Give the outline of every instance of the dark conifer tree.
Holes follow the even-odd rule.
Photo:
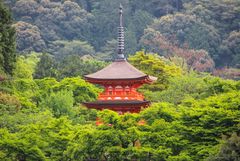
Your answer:
[[[16,42],[15,31],[14,27],[12,27],[13,22],[11,14],[8,8],[6,8],[1,0],[0,1],[0,68],[7,74],[8,74],[12,75],[16,60]]]

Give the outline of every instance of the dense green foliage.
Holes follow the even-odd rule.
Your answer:
[[[50,55],[42,54],[39,61],[38,54],[34,53],[27,56],[22,56],[18,58],[14,79],[0,82],[0,138],[0,160],[7,160],[87,160],[104,160],[115,161],[129,160],[178,161],[217,160],[227,161],[231,159],[236,161],[240,158],[238,149],[240,122],[240,81],[225,80],[202,73],[187,72],[168,60],[155,54],[146,54],[142,50],[130,58],[131,62],[143,71],[159,78],[155,85],[143,86],[140,90],[145,93],[148,99],[154,102],[149,108],[143,110],[138,114],[131,114],[119,115],[115,112],[107,110],[102,111],[90,110],[81,106],[82,102],[95,100],[99,89],[78,77],[66,77],[58,81],[54,78],[49,78],[33,79],[40,62],[46,68],[52,63],[41,62],[41,59],[51,59]],[[103,124],[99,126],[95,125],[97,116]],[[223,135],[231,138],[225,141],[221,139]],[[96,63],[91,58],[88,62]],[[64,63],[67,67],[71,66]]]
[[[195,17],[190,15],[180,14],[174,14],[176,15],[171,15],[165,16],[160,19],[155,21],[150,27],[158,31],[163,34],[166,38],[174,43],[176,40],[178,45],[182,47],[188,44],[189,48],[196,49],[203,49],[207,51],[211,54],[213,58],[217,56],[217,51],[220,41],[220,37],[216,30],[213,27],[206,24],[200,20]]]
[[[177,66],[173,63],[165,60],[166,59],[160,58],[157,54],[149,53],[145,54],[143,51],[139,51],[141,52],[137,52],[134,56],[129,57],[129,61],[136,67],[140,70],[150,75],[154,76],[158,78],[154,85],[151,85],[149,88],[156,91],[156,90],[160,90],[165,89],[168,87],[169,81],[170,78],[176,76],[180,76],[182,72],[182,69]],[[149,87],[144,87],[147,88]]]
[[[94,59],[91,57],[82,57],[77,55],[73,55],[67,56],[63,58],[59,61],[57,60],[51,55],[45,53],[40,56],[40,60],[36,65],[36,70],[34,74],[34,78],[54,77],[58,79],[61,79],[67,77],[72,77],[83,76],[87,74],[95,72],[101,69],[107,65],[108,63]]]
[[[205,161],[240,161],[240,98],[239,63],[240,59],[239,44],[240,5],[239,0],[128,0],[50,0],[6,0],[5,3],[10,6],[16,21],[14,25],[9,12],[0,0],[0,160],[13,161],[120,161]],[[118,13],[117,9],[121,1],[124,7],[124,23],[126,34],[126,55],[130,63],[145,73],[158,78],[156,82],[150,85],[144,85],[139,89],[152,104],[147,108],[136,114],[127,113],[122,115],[110,110],[99,111],[83,107],[82,103],[96,100],[102,89],[83,80],[84,75],[98,71],[108,64],[105,60],[111,60],[116,52],[117,40]],[[18,57],[15,56],[15,27],[16,29]],[[209,72],[224,78],[233,78],[237,80],[222,79],[203,72]],[[231,66],[231,68],[215,69],[216,67]],[[2,75],[7,78],[2,80]]]
[[[117,10],[120,2],[124,7],[124,23],[126,35],[126,54],[133,54],[138,50],[145,49],[147,44],[143,44],[140,40],[148,35],[148,30],[152,29],[159,32],[164,38],[160,43],[158,39],[153,40],[152,44],[165,43],[169,42],[173,43],[173,47],[185,50],[202,50],[213,59],[217,67],[230,66],[239,68],[239,28],[240,18],[239,14],[240,4],[238,0],[195,0],[191,1],[187,0],[151,0],[147,1],[141,0],[104,0],[100,1],[92,0],[67,0],[63,1],[57,0],[53,1],[45,0],[36,1],[32,0],[6,0],[5,3],[9,5],[13,12],[16,23],[17,37],[18,43],[17,47],[18,51],[26,53],[30,51],[47,52],[59,56],[71,54],[84,55],[95,55],[104,59],[111,59],[112,56],[107,53],[108,47],[113,53],[116,46],[113,48],[108,45],[117,40],[118,13]],[[156,49],[157,54],[166,56],[166,54],[176,55],[175,51],[164,50],[165,54]]]

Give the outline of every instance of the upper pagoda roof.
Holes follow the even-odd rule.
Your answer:
[[[118,37],[118,52],[115,61],[103,69],[92,74],[86,75],[85,74],[85,79],[90,82],[93,83],[103,84],[107,82],[105,80],[117,81],[119,80],[123,81],[127,80],[136,81],[143,83],[150,83],[156,80],[157,78],[149,76],[142,72],[137,69],[126,61],[124,54],[124,36],[123,17],[123,13],[122,6],[120,3],[119,12],[119,18]]]
[[[106,67],[99,71],[96,71],[98,72],[92,74],[86,75],[85,76],[86,79],[106,80],[117,80],[121,79],[123,80],[136,79],[145,78],[149,76],[140,71],[133,66],[125,60],[121,60],[123,61],[115,61]],[[154,81],[154,78],[156,77],[151,77],[152,81]]]

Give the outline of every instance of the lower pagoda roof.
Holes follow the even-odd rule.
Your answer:
[[[119,105],[123,104],[125,105],[126,104],[139,104],[148,102],[150,101],[144,100],[145,101],[137,100],[109,100],[105,101],[101,100],[96,100],[98,101],[88,102],[83,104],[95,104],[100,105],[100,104],[104,105],[111,104],[117,105],[115,104],[121,104]]]
[[[124,113],[125,112],[140,112],[141,108],[145,108],[150,105],[150,101],[144,100],[143,101],[137,100],[112,100],[104,101],[99,100],[92,102],[87,102],[83,104],[85,105],[89,108],[101,110],[103,109],[107,109],[115,111],[120,111]]]
[[[105,80],[113,80],[111,81],[118,80],[142,80],[146,79],[150,82],[154,81],[158,78],[150,76],[140,71],[133,66],[125,60],[120,60],[122,61],[116,61],[112,63],[106,67],[99,71],[98,71],[95,73],[87,75],[84,76],[87,81],[91,82]]]

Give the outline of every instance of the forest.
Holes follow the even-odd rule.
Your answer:
[[[240,161],[240,28],[240,0],[86,0],[0,0],[0,160],[7,161]],[[117,28],[119,24],[118,10],[120,2],[123,8],[125,39],[125,54],[129,63],[145,73],[157,77],[157,81],[150,85],[144,85],[138,89],[152,105],[138,113],[127,113],[122,115],[110,110],[102,110],[88,109],[83,106],[83,102],[96,100],[103,87],[85,82],[84,75],[93,73],[105,67],[113,61],[117,52]],[[97,118],[102,120],[102,125],[96,125]]]

